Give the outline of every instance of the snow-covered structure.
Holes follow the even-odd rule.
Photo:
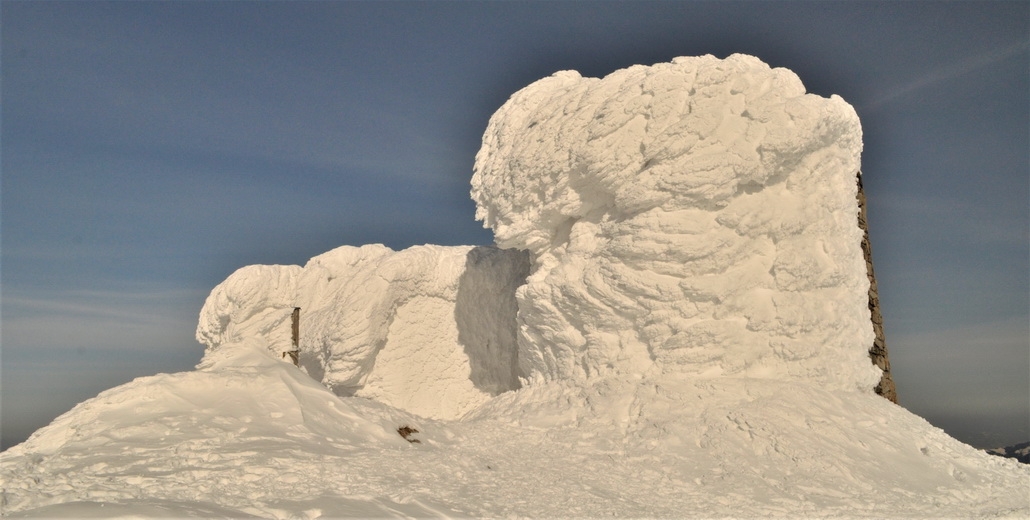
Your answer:
[[[499,246],[530,250],[535,265],[526,285],[519,289],[520,363],[524,374],[551,379],[585,379],[598,374],[643,374],[655,370],[708,376],[731,375],[808,381],[835,388],[870,389],[879,381],[879,370],[871,366],[867,352],[873,340],[856,196],[862,133],[855,110],[837,96],[827,99],[807,93],[797,76],[787,69],[774,69],[751,56],[735,55],[721,61],[713,57],[683,58],[650,67],[635,66],[599,79],[561,71],[516,93],[490,120],[476,163],[472,194],[478,205],[477,217],[492,229]]]
[[[881,374],[867,354],[873,339],[870,289],[855,196],[862,133],[853,109],[840,99],[807,95],[795,74],[738,54],[722,60],[708,56],[619,71],[599,80],[563,71],[517,92],[490,120],[472,181],[478,212],[502,248],[420,246],[397,252],[382,246],[342,247],[311,259],[305,266],[250,266],[239,270],[212,291],[201,312],[196,338],[208,347],[196,371],[140,378],[88,400],[0,456],[0,517],[222,517],[311,518],[344,517],[944,517],[1027,518],[1030,467],[969,447],[872,391]],[[300,369],[280,356],[293,349],[291,316],[300,307]]]
[[[516,92],[491,118],[475,163],[472,190],[479,218],[494,231],[499,249],[422,246],[395,253],[382,246],[344,247],[314,258],[305,266],[253,266],[240,270],[213,291],[202,312],[197,337],[212,350],[251,337],[266,338],[271,352],[289,351],[288,319],[293,307],[302,307],[301,363],[309,373],[341,395],[369,396],[430,417],[458,417],[490,396],[520,387],[519,379],[581,383],[600,376],[643,376],[669,372],[705,377],[733,375],[817,383],[825,387],[869,391],[881,377],[867,356],[873,337],[856,193],[862,130],[854,110],[844,100],[806,94],[797,75],[736,54],[723,61],[709,56],[620,70],[600,80],[562,71]]]
[[[241,268],[212,290],[201,312],[196,339],[207,346],[208,354],[258,340],[273,355],[292,350],[291,318],[294,307],[301,308],[300,364],[308,373],[340,395],[368,397],[426,417],[455,419],[490,397],[519,387],[515,342],[515,289],[524,283],[529,265],[526,253],[487,247],[418,246],[397,252],[378,244],[360,247],[345,246],[312,258],[305,266],[258,265]]]

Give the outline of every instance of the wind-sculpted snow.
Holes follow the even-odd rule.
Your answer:
[[[798,77],[786,69],[772,69],[752,56],[734,55],[722,61],[713,57],[679,58],[670,63],[630,67],[598,80],[563,71],[520,90],[492,116],[476,160],[471,192],[478,205],[477,217],[493,230],[499,247],[529,249],[535,265],[526,285],[518,290],[520,366],[527,377],[581,381],[595,375],[673,372],[703,376],[734,375],[812,382],[830,388],[871,390],[881,376],[866,354],[873,339],[856,199],[861,141],[860,123],[853,109],[841,99],[807,95]]]
[[[311,259],[303,268],[296,266],[248,266],[238,271],[214,289],[202,309],[196,338],[208,347],[208,354],[259,337],[275,355],[292,350],[291,314],[296,306],[301,308],[299,358],[303,369],[341,395],[366,396],[427,417],[456,418],[493,395],[519,387],[515,340],[515,288],[522,284],[529,267],[525,253],[486,247],[417,246],[397,253],[381,245],[342,247]]]
[[[420,246],[397,252],[383,246],[343,247],[313,258],[304,266],[243,267],[213,290],[201,312],[196,336],[208,349],[196,371],[137,379],[86,401],[0,456],[0,517],[257,517],[282,519],[360,517],[640,517],[1028,518],[1030,466],[973,449],[870,390],[880,375],[865,353],[873,338],[855,195],[860,145],[859,122],[846,102],[807,95],[795,75],[741,55],[724,60],[705,57],[619,71],[601,80],[560,72],[515,94],[490,121],[472,183],[480,218],[494,229],[499,246],[513,248]],[[300,306],[300,367],[281,357],[292,348],[291,313]]]

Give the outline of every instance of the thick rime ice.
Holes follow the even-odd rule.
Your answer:
[[[807,95],[795,75],[740,55],[721,61],[707,56],[620,71],[600,80],[562,72],[518,92],[490,122],[473,182],[479,217],[494,229],[502,248],[417,246],[397,253],[383,246],[343,247],[313,258],[304,266],[254,266],[242,268],[213,290],[202,310],[196,337],[209,347],[196,371],[139,378],[84,402],[0,456],[0,517],[262,517],[266,518],[423,517],[941,517],[1028,518],[1030,467],[965,446],[904,409],[868,391],[880,376],[865,352],[873,338],[855,195],[861,132],[854,112],[843,101]],[[280,355],[293,349],[291,315],[300,306],[300,370]]]
[[[512,96],[491,118],[475,166],[472,188],[479,218],[493,231],[499,247],[528,249],[533,257],[533,272],[518,292],[519,364],[529,379],[583,380],[595,375],[673,372],[705,376],[732,375],[813,382],[831,388],[871,390],[881,376],[866,354],[873,337],[867,295],[868,286],[857,219],[856,182],[862,145],[860,123],[852,107],[836,96],[829,99],[809,94],[792,71],[772,68],[751,56],[735,55],[723,60],[707,56],[621,70],[599,80],[564,71],[534,83]]]
[[[303,268],[296,266],[251,266],[240,269],[213,290],[202,309],[196,339],[208,347],[208,356],[221,349],[234,349],[240,342],[260,340],[274,356],[292,350],[292,311],[300,306],[300,364],[308,373],[342,395],[366,396],[429,418],[456,418],[497,393],[518,388],[519,376],[516,359],[515,288],[523,283],[529,267],[526,253],[481,247],[416,246],[398,253],[378,244],[358,248],[345,246],[311,259]]]

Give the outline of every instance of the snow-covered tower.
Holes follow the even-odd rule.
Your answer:
[[[539,80],[513,95],[492,117],[476,160],[472,191],[480,221],[493,230],[498,246],[530,250],[534,268],[519,293],[519,365],[528,378],[585,380],[606,375],[640,375],[671,371],[705,377],[736,376],[811,381],[832,388],[871,390],[881,379],[881,370],[869,363],[869,348],[874,342],[856,184],[862,146],[861,124],[853,108],[836,95],[828,99],[807,93],[798,77],[788,69],[772,68],[752,56],[734,55],[723,60],[710,56],[674,59],[672,63],[631,67],[598,79],[567,71]]]

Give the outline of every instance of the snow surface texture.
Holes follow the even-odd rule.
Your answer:
[[[874,394],[826,390],[807,383],[756,379],[675,377],[669,374],[644,383],[611,379],[584,389],[543,383],[500,395],[462,422],[423,419],[368,399],[340,398],[290,364],[272,358],[261,341],[212,352],[198,371],[141,378],[83,403],[1,456],[2,515],[13,517],[258,517],[288,519],[347,517],[621,517],[708,518],[829,517],[918,518],[995,517],[1027,518],[1030,467],[962,444],[907,411]],[[419,443],[409,443],[395,431],[404,425],[417,429]]]
[[[576,381],[611,373],[642,374],[654,369],[705,376],[734,375],[814,382],[829,388],[870,389],[880,380],[880,370],[870,365],[868,350],[873,341],[856,197],[861,145],[860,123],[852,107],[836,96],[830,99],[808,94],[795,74],[785,69],[773,69],[751,56],[735,55],[723,60],[708,56],[620,70],[600,80],[562,71],[516,92],[491,118],[475,166],[472,194],[478,204],[477,217],[492,229],[500,247],[527,249],[533,254],[534,271],[519,292],[519,363],[526,376]]]
[[[303,268],[296,266],[249,266],[240,269],[213,290],[202,309],[196,339],[208,346],[207,353],[235,348],[240,342],[261,339],[269,351],[278,354],[292,350],[292,314],[294,307],[301,307],[299,357],[303,369],[339,394],[366,397],[427,417],[455,419],[494,395],[519,387],[516,361],[515,288],[523,283],[529,267],[526,253],[487,247],[417,246],[397,253],[381,245],[342,247],[311,259]]]
[[[15,517],[611,517],[1030,517],[1030,466],[969,447],[871,391],[879,375],[866,354],[872,335],[854,195],[859,145],[858,119],[843,101],[806,96],[795,75],[741,55],[722,61],[706,57],[620,71],[598,81],[563,72],[517,93],[492,119],[476,164],[473,193],[500,246],[529,249],[420,246],[396,253],[382,246],[342,247],[299,266],[244,267],[212,291],[201,314],[196,337],[209,347],[196,371],[137,379],[86,401],[0,456],[0,515]],[[292,349],[290,314],[300,306],[300,368],[280,356]]]

